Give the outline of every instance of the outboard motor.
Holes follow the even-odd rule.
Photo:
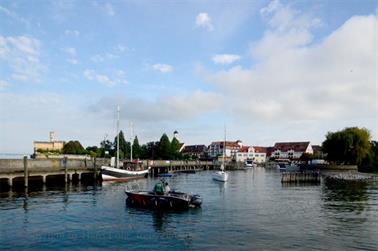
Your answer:
[[[195,207],[200,207],[202,203],[202,197],[199,195],[193,195],[191,198],[190,204],[194,206]]]

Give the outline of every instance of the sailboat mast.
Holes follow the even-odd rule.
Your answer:
[[[133,159],[133,124],[134,123],[130,122],[130,160],[132,163]]]
[[[226,127],[224,124],[224,140],[223,155],[222,162],[224,166],[225,161],[226,147]]]
[[[118,104],[117,109],[117,151],[116,164],[116,168],[119,168],[119,126],[120,112],[120,108]]]

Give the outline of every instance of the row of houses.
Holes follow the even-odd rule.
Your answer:
[[[192,145],[184,146],[182,153],[184,156],[195,157],[201,159],[213,159],[222,158],[224,153],[224,155],[227,160],[231,160],[239,162],[244,162],[247,160],[252,160],[257,163],[264,163],[268,158],[298,160],[304,153],[314,155],[321,151],[320,146],[316,145],[311,145],[309,141],[305,142],[277,142],[273,147],[251,146],[244,146],[240,140],[235,141],[220,141],[212,142],[208,147],[204,145]]]

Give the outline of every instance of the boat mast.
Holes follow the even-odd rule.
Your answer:
[[[120,112],[120,108],[118,104],[117,109],[117,151],[116,164],[116,168],[119,168],[119,124],[120,114],[119,116]]]
[[[133,124],[134,123],[130,122],[130,162],[134,161],[133,160]]]
[[[223,154],[222,161],[223,167],[223,171],[225,167],[224,168],[225,162],[226,146],[226,127],[224,124],[224,139]]]

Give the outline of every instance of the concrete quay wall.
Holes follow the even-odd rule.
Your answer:
[[[76,170],[81,169],[85,170],[94,169],[94,160],[98,169],[102,165],[108,165],[110,161],[107,159],[95,159],[97,160],[91,159],[89,160],[85,159],[77,160],[71,159],[67,159],[66,164],[64,159],[27,159],[27,167],[30,172],[51,172],[53,171],[64,170],[66,166],[68,170]],[[0,159],[0,174],[8,174],[15,173],[24,172],[24,159]]]

